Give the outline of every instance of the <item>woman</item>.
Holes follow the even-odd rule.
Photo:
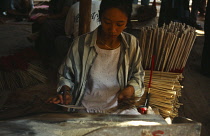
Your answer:
[[[103,112],[113,107],[117,106],[118,102],[131,97],[135,95],[139,97],[144,93],[144,86],[143,84],[144,72],[141,65],[141,54],[137,39],[133,35],[123,32],[131,16],[132,8],[132,1],[126,0],[102,0],[101,3],[99,13],[99,17],[101,21],[101,25],[94,31],[81,36],[75,39],[68,53],[65,61],[59,71],[59,77],[58,92],[61,93],[67,91],[66,97],[63,100],[63,95],[59,94],[55,97],[48,100],[49,103],[73,104],[77,106],[84,106],[86,110],[82,112],[95,113]],[[121,112],[121,114],[139,114],[135,108]]]
[[[56,53],[55,42],[55,38],[58,36],[63,35],[65,34],[65,30],[64,27],[67,14],[69,9],[74,2],[76,0],[50,0],[49,5],[49,13],[44,15],[42,15],[37,18],[36,19],[32,25],[32,34],[31,34],[26,38],[31,42],[35,42],[35,48],[40,55],[42,56],[44,63],[46,63],[48,64],[52,56]]]
[[[65,23],[65,35],[63,35],[56,37],[55,42],[56,56],[58,60],[59,64],[60,64],[61,61],[59,60],[63,60],[66,55],[68,51],[69,47],[74,39],[75,38],[78,36],[79,32],[79,9],[80,3],[79,1],[72,5],[68,12]],[[101,1],[97,0],[92,0],[91,3],[91,14],[90,27],[90,31],[92,31],[96,29],[100,24],[99,17],[99,13],[98,13]]]

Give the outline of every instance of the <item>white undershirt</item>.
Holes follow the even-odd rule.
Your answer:
[[[109,109],[115,106],[117,106],[117,93],[119,92],[120,88],[117,78],[117,67],[119,59],[120,51],[120,47],[116,49],[112,50],[109,50],[101,49],[97,46],[94,47],[96,47],[96,51],[98,54],[94,63],[90,71],[90,75],[87,82],[86,86],[85,93],[82,103],[83,105],[89,113],[98,113],[102,112],[107,109]]]
[[[98,54],[94,63],[90,71],[90,76],[89,74],[88,80],[86,84],[85,93],[82,101],[82,105],[86,108],[85,112],[92,113],[104,113],[105,111],[106,110],[111,108],[117,106],[118,102],[118,93],[120,90],[120,86],[117,77],[117,67],[119,59],[120,53],[120,47],[116,49],[112,50],[108,50],[102,49],[97,46],[94,47],[96,47],[96,51]],[[125,110],[119,113],[120,112],[112,113],[115,114],[123,114],[136,115],[140,115],[136,108],[135,109],[131,109]],[[79,112],[83,112],[85,111],[81,111]]]

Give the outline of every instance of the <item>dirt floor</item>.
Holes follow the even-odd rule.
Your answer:
[[[202,122],[202,128],[201,135],[206,136],[210,135],[210,78],[206,77],[201,74],[200,68],[200,64],[204,38],[204,34],[199,34],[197,37],[195,42],[183,73],[184,77],[183,81],[181,82],[184,87],[182,90],[182,95],[179,102],[183,103],[179,110],[179,116],[186,117],[198,122]],[[51,96],[55,94],[56,85],[55,76],[51,74],[51,72],[55,73],[55,69],[51,69],[46,71],[49,79],[46,83],[36,85],[28,88],[13,90],[5,90],[0,92],[0,120],[2,120],[31,114],[47,112],[63,112],[63,110],[54,105],[45,104],[45,101]],[[14,52],[17,48],[24,47],[32,47],[35,45],[27,41],[26,37],[31,31],[31,23],[20,23],[12,21],[10,22],[6,22],[6,24],[4,19],[3,22],[5,23],[0,24],[0,56],[8,55]],[[199,18],[199,23],[203,24],[203,18]],[[156,20],[147,25],[155,24],[157,20]]]

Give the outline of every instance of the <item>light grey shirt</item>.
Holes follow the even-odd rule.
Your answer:
[[[65,60],[61,66],[59,72],[59,80],[58,87],[57,91],[59,91],[62,86],[66,85],[70,87],[72,92],[73,98],[72,104],[80,106],[85,93],[85,89],[89,74],[91,69],[98,54],[97,53],[95,48],[97,37],[98,28],[92,32],[80,36],[74,40],[69,50]],[[144,83],[143,85],[144,74],[145,74],[141,64],[141,53],[139,43],[135,36],[124,32],[122,32],[120,36],[121,38],[121,44],[119,60],[117,67],[117,79],[120,86],[120,90],[123,90],[126,86],[130,85],[134,87],[136,96],[142,96],[144,92]]]

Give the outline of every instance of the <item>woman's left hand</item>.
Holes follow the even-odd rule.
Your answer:
[[[134,87],[132,86],[128,86],[122,90],[119,94],[118,97],[118,101],[120,101],[124,99],[128,99],[132,97],[134,94]]]

